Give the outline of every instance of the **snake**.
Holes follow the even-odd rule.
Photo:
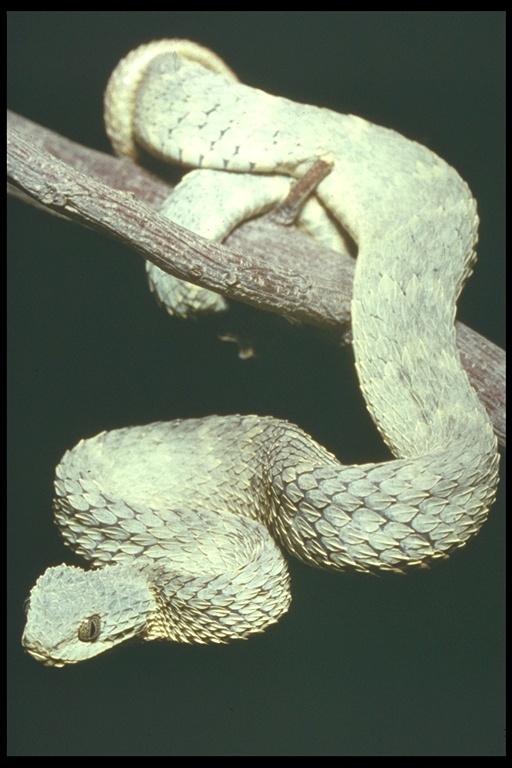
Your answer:
[[[479,531],[494,500],[498,478],[498,449],[489,417],[469,383],[456,348],[454,324],[457,298],[473,267],[478,228],[476,202],[460,175],[432,151],[392,130],[357,117],[291,101],[242,84],[218,55],[188,40],[162,40],[140,46],[121,61],[110,78],[105,97],[106,128],[116,153],[136,160],[140,152],[190,168],[161,211],[178,224],[219,243],[242,220],[277,206],[319,158],[331,160],[332,168],[304,204],[296,224],[333,250],[341,250],[346,231],[358,245],[351,309],[354,354],[361,391],[369,411],[393,457],[381,463],[344,464],[298,426],[271,416],[244,415],[212,416],[114,429],[83,440],[65,453],[55,472],[54,517],[66,544],[90,563],[87,569],[64,564],[48,568],[30,591],[22,645],[37,660],[56,667],[89,659],[131,638],[192,643],[217,643],[246,638],[275,624],[289,608],[291,597],[287,554],[311,566],[338,571],[400,572],[445,558]],[[150,266],[149,282],[171,314],[226,309],[225,298],[206,289],[182,283]]]

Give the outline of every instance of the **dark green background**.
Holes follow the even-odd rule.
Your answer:
[[[497,503],[479,536],[449,561],[404,577],[370,577],[324,573],[291,562],[294,601],[290,613],[266,634],[227,646],[191,647],[165,643],[129,644],[83,665],[60,670],[46,669],[21,652],[22,602],[38,575],[49,565],[73,561],[51,521],[52,472],[64,449],[100,430],[161,419],[233,412],[267,413],[294,420],[347,461],[367,461],[383,453],[355,386],[349,356],[298,333],[281,340],[273,329],[257,360],[239,362],[231,345],[217,343],[205,327],[171,322],[146,290],[141,259],[118,244],[12,201],[9,206],[9,609],[9,755],[229,755],[504,755],[503,712],[503,613],[504,505]],[[291,98],[354,113],[397,130],[429,146],[455,166],[470,185],[478,201],[482,222],[478,266],[461,302],[460,318],[498,343],[503,344],[504,278],[503,148],[504,13],[500,12],[160,12],[10,12],[8,16],[8,63],[9,107],[81,143],[107,151],[101,116],[101,95],[109,74],[120,57],[139,43],[162,37],[187,37],[213,48],[248,83]]]

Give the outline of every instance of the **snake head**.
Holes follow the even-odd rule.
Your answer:
[[[25,650],[37,660],[49,666],[61,666],[89,659],[132,637],[143,635],[148,621],[155,608],[155,601],[145,569],[115,564],[99,570],[86,571],[77,567],[64,565],[48,568],[32,589],[27,604],[27,619],[22,641]]]

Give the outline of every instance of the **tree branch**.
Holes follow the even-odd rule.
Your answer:
[[[328,331],[339,342],[348,337],[354,260],[348,256],[328,251],[294,230],[279,226],[264,218],[243,224],[220,246],[175,225],[155,211],[173,188],[140,166],[81,146],[13,113],[8,113],[8,191],[29,203],[117,238],[169,273],[243,302]],[[472,383],[489,412],[501,445],[505,446],[505,352],[461,323],[457,323],[457,339],[462,362]]]

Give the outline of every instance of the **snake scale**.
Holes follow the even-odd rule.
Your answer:
[[[375,423],[396,459],[380,464],[344,465],[296,426],[279,419],[249,415],[215,416],[113,430],[82,441],[65,455],[56,470],[54,512],[66,543],[91,563],[91,571],[65,565],[47,569],[30,592],[23,646],[37,659],[56,667],[90,658],[131,637],[205,643],[244,638],[277,621],[290,604],[289,576],[282,548],[306,564],[335,570],[396,571],[445,557],[479,530],[493,501],[497,482],[497,447],[490,420],[468,382],[456,352],[454,324],[456,299],[472,268],[478,223],[475,200],[455,170],[425,147],[360,118],[286,100],[242,85],[217,55],[188,40],[164,40],[139,47],[116,67],[106,91],[107,130],[117,153],[136,157],[138,147],[163,159],[193,168],[164,205],[164,215],[208,238],[220,240],[242,219],[278,204],[318,158],[329,158],[334,166],[301,211],[298,224],[332,248],[342,249],[342,229],[357,242],[358,254],[352,304],[353,344],[361,389]],[[172,313],[187,314],[191,308],[224,309],[224,299],[203,289],[184,285],[150,267],[150,283]]]

